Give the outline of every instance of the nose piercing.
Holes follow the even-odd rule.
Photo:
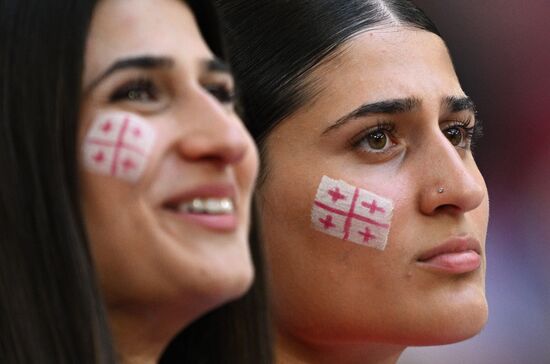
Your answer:
[[[439,187],[437,191],[439,194],[443,193],[445,191],[443,187]]]

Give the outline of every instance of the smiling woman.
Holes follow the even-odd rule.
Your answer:
[[[164,362],[218,363],[225,360],[242,363],[269,362],[269,345],[262,305],[261,262],[257,245],[248,249],[250,200],[257,169],[257,151],[233,108],[233,80],[224,62],[215,56],[203,39],[194,16],[202,13],[199,23],[213,19],[207,3],[170,0],[102,1],[36,2],[5,1],[1,3],[0,89],[1,157],[2,176],[0,222],[2,237],[0,248],[0,363],[155,363],[177,334],[177,339],[163,357]],[[242,297],[252,285],[254,274],[253,259],[257,266],[258,278],[251,293]]]
[[[484,289],[485,269],[485,240],[488,218],[488,199],[485,184],[470,151],[479,133],[474,104],[461,88],[445,45],[431,21],[408,0],[294,1],[272,0],[259,3],[243,0],[220,1],[229,51],[246,124],[260,145],[262,168],[257,194],[259,218],[261,222],[273,287],[273,315],[277,332],[276,354],[279,363],[395,363],[406,346],[445,344],[463,340],[477,334],[487,321],[487,306]]]

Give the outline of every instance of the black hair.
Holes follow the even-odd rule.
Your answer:
[[[311,100],[316,95],[315,82],[307,79],[312,71],[324,61],[338,54],[345,42],[357,35],[378,26],[404,25],[424,30],[440,35],[438,29],[421,10],[408,0],[278,0],[260,1],[238,0],[217,0],[222,14],[222,30],[226,40],[225,44],[235,78],[239,97],[242,107],[242,115],[249,130],[261,147],[265,136],[281,121]]]
[[[78,176],[77,141],[81,86],[86,40],[96,1],[92,0],[47,1],[43,0],[0,0],[0,348],[0,363],[113,363],[117,361],[103,300],[98,285],[83,223]],[[264,295],[259,247],[252,246],[257,275],[253,290],[241,300],[196,321],[178,344],[188,352],[188,356],[172,357],[175,362],[211,363],[230,362],[255,363],[269,362],[270,348]],[[207,335],[212,338],[209,350],[220,354],[209,361],[191,359],[203,353],[193,347]],[[204,26],[212,23],[209,7],[202,7],[198,22]],[[213,31],[202,31],[213,39]],[[230,349],[224,340],[235,346]]]
[[[223,59],[224,55],[220,33],[220,26],[217,11],[214,5],[211,1],[199,0],[185,0],[193,12],[201,34],[210,48],[216,56]]]
[[[270,364],[273,360],[271,329],[271,322],[269,318],[265,266],[262,247],[258,242],[258,226],[253,213],[249,241],[255,272],[255,278],[251,288],[244,296],[237,300],[228,303],[208,313],[187,327],[174,338],[165,351],[160,361],[161,364],[178,364],[183,363],[206,364],[231,363],[248,364]],[[198,0],[185,0],[193,11],[202,35],[215,55],[222,59],[226,59],[220,34],[218,13],[212,1]]]
[[[29,0],[24,2],[3,0],[0,4],[0,165],[1,175],[0,198],[0,344],[0,363],[115,363],[115,357],[104,307],[98,290],[84,231],[79,203],[76,154],[76,137],[79,115],[79,99],[85,42],[94,2],[86,0],[62,1]]]

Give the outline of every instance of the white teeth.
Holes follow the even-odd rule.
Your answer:
[[[209,214],[228,214],[233,213],[234,209],[233,201],[229,198],[210,198],[204,199],[200,198],[196,198],[191,201],[185,202],[179,205],[179,211],[184,212],[198,213]]]

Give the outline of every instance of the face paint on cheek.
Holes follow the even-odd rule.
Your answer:
[[[393,203],[390,199],[384,198],[366,190],[351,185],[341,180],[336,180],[323,176],[316,195],[311,214],[313,227],[324,233],[341,239],[381,250],[385,249],[389,232],[393,209]]]
[[[134,183],[139,180],[143,173],[156,138],[156,133],[146,120],[137,115],[129,113],[112,112],[99,115],[92,123],[82,145],[82,151],[84,166],[87,170],[100,174],[107,175]]]

